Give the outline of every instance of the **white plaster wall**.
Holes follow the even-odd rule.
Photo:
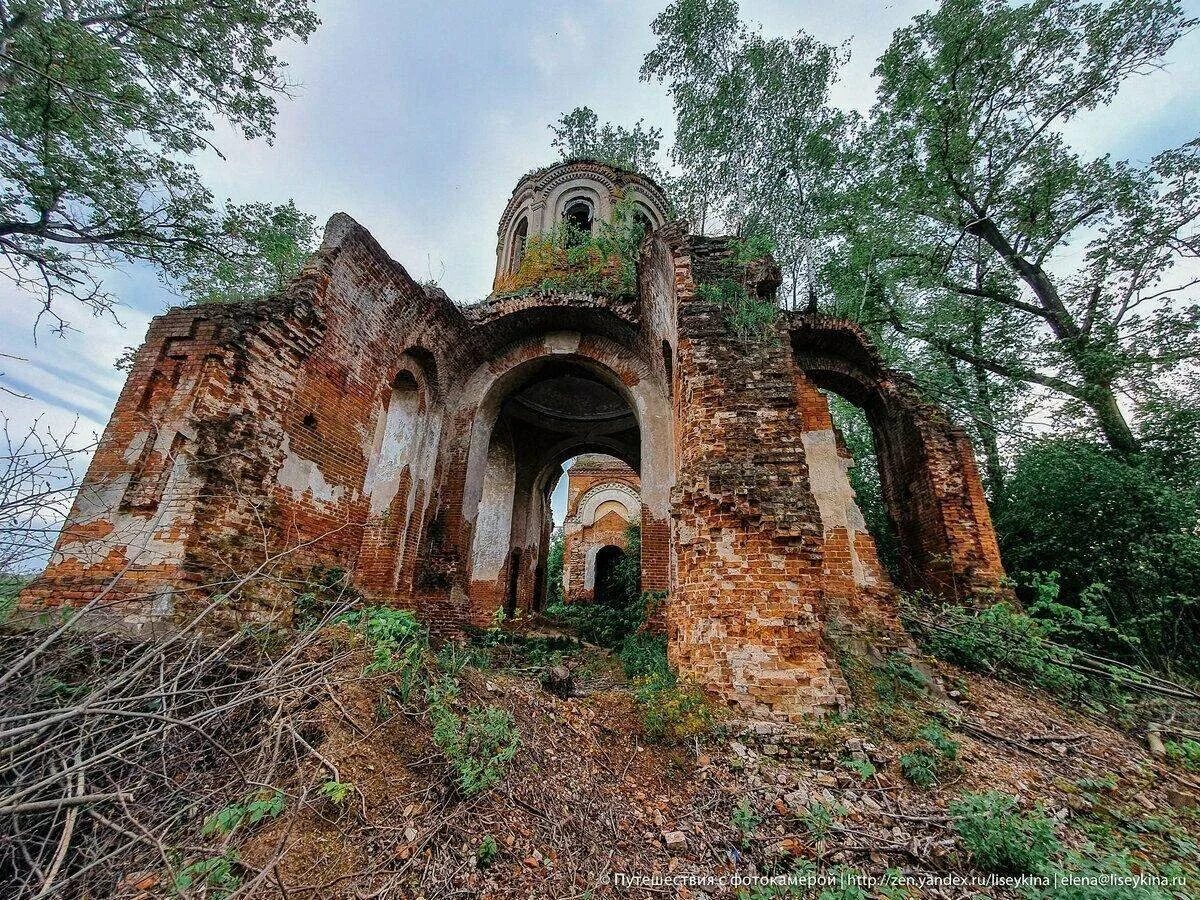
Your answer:
[[[800,435],[809,472],[810,487],[817,502],[823,530],[826,534],[839,527],[847,529],[852,570],[857,585],[875,585],[876,580],[862,563],[855,545],[855,534],[867,531],[865,520],[856,502],[855,493],[849,481],[848,472],[853,463],[838,453],[835,433],[831,430],[806,431]]]
[[[513,448],[508,435],[495,434],[490,444],[481,497],[475,522],[471,580],[477,582],[490,582],[499,578],[508,554],[511,536],[516,474]]]

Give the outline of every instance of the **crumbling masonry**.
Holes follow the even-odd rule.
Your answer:
[[[779,278],[769,260],[738,268],[725,240],[690,236],[667,218],[663,193],[644,178],[597,163],[572,161],[522,178],[500,220],[496,285],[517,268],[528,240],[565,217],[586,229],[610,216],[617,199],[632,196],[649,231],[641,246],[635,294],[620,296],[535,290],[458,306],[437,288],[422,287],[347,215],[332,217],[319,252],[281,296],[253,304],[172,309],[152,322],[47,570],[20,598],[25,612],[94,603],[91,620],[143,632],[164,630],[211,604],[233,621],[290,621],[300,579],[338,568],[372,601],[411,608],[439,636],[490,621],[497,609],[539,609],[544,602],[552,491],[564,461],[588,453],[617,458],[637,474],[644,590],[664,592],[669,656],[679,671],[750,714],[796,717],[844,705],[848,693],[832,646],[834,627],[901,645],[893,584],[881,566],[846,477],[850,462],[831,422],[824,391],[834,391],[864,409],[875,435],[885,497],[902,555],[901,585],[966,602],[1001,589],[1003,572],[971,448],[963,432],[919,398],[910,379],[886,368],[858,327],[847,321],[785,312],[764,339],[745,340],[731,330],[722,309],[697,297],[698,285],[734,277],[754,296],[772,297]]]

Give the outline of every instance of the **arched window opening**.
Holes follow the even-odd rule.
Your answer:
[[[514,273],[519,269],[525,254],[528,237],[528,218],[523,216],[519,221],[515,229],[510,252],[510,262],[509,269],[510,273]]]
[[[868,532],[874,541],[879,559],[893,581],[899,582],[901,578],[901,552],[897,534],[897,527],[887,508],[874,430],[864,409],[831,391],[822,391],[828,402],[840,452],[851,461],[847,476]]]
[[[580,242],[592,232],[594,215],[592,203],[584,198],[577,198],[568,202],[564,209],[563,220],[569,229],[568,239],[571,243]]]
[[[642,235],[644,236],[650,232],[655,228],[655,221],[645,206],[638,202],[634,216],[635,222],[642,227]]]
[[[661,346],[662,357],[664,365],[664,369],[669,393],[673,396],[674,392],[673,365],[673,351],[669,342],[664,339]]]
[[[617,605],[623,602],[625,595],[617,581],[618,568],[625,555],[623,548],[614,546],[604,546],[598,551],[595,559],[594,602],[606,605]]]

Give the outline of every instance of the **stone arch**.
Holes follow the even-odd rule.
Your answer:
[[[855,323],[818,316],[798,317],[791,331],[792,348],[799,370],[799,391],[814,388],[834,392],[864,411],[875,441],[885,504],[899,543],[901,587],[928,590],[956,600],[1002,591],[1003,575],[998,548],[969,438],[939,410],[921,399],[913,382],[905,375],[888,369]],[[806,425],[806,435],[819,431]]]
[[[600,517],[600,507],[611,502],[619,503],[625,510],[626,514],[625,518],[631,521],[641,505],[640,495],[629,486],[620,482],[610,482],[592,487],[578,499],[576,515],[581,524],[591,524]]]

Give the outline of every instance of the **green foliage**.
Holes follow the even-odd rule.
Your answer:
[[[551,145],[557,150],[563,160],[587,159],[634,171],[652,178],[665,186],[669,180],[657,161],[663,132],[658,128],[646,126],[640,118],[631,129],[608,123],[601,125],[597,114],[590,107],[576,107],[549,126],[554,135]]]
[[[711,732],[717,724],[717,716],[704,693],[697,685],[678,679],[672,672],[665,675],[659,673],[636,679],[634,683],[634,697],[640,711],[644,731],[648,740],[664,744],[681,743]]]
[[[1190,739],[1184,739],[1178,742],[1165,740],[1164,745],[1169,759],[1176,764],[1190,771],[1200,773],[1200,742]]]
[[[867,759],[849,758],[843,758],[840,762],[840,766],[857,775],[861,781],[865,781],[876,774],[876,768],[871,761]]]
[[[990,792],[983,794],[968,794],[951,802],[948,808],[960,841],[977,865],[984,870],[1013,875],[1036,874],[1044,871],[1050,860],[1059,850],[1059,844],[1052,821],[1039,809],[1026,813],[1020,812],[1015,797],[1001,792]]]
[[[939,759],[924,750],[916,750],[901,755],[899,761],[902,774],[911,782],[919,787],[928,788],[937,783],[938,777]]]
[[[751,805],[747,797],[743,797],[731,815],[731,825],[740,834],[740,843],[744,849],[750,845],[752,834],[761,822],[761,818]]]
[[[667,658],[666,639],[662,636],[641,632],[636,632],[626,637],[621,646],[619,653],[624,673],[629,678],[638,678],[650,676],[668,677],[670,670]]]
[[[625,531],[625,550],[610,574],[605,592],[607,596],[616,599],[618,604],[627,606],[641,602],[644,608],[644,600],[641,589],[641,529],[639,524],[635,522],[628,525]]]
[[[481,841],[476,851],[476,857],[479,868],[483,869],[489,867],[495,860],[498,856],[500,851],[496,840],[490,835],[485,835]]]
[[[742,284],[731,278],[722,278],[715,282],[703,282],[696,286],[696,294],[699,299],[719,306],[724,312],[728,325],[743,341],[763,337],[772,329],[779,316],[779,309],[774,301],[751,298]]]
[[[308,630],[317,626],[329,612],[349,599],[351,588],[344,569],[316,567],[311,573],[304,589],[296,595],[293,612],[293,624],[297,629]]]
[[[929,744],[940,756],[947,760],[956,760],[960,744],[947,736],[940,726],[930,723],[918,731],[917,737]]]
[[[818,800],[811,800],[799,817],[803,825],[810,836],[815,842],[823,841],[827,836],[834,823],[836,817],[842,815],[842,809],[824,803]]]
[[[1030,887],[1023,891],[1023,897],[1039,900],[1172,900],[1179,895],[1166,888],[1147,882],[1133,882],[1133,877],[1140,874],[1168,874],[1149,872],[1145,860],[1135,857],[1127,850],[1102,853],[1088,853],[1069,851],[1047,872],[1051,879],[1049,887]],[[1082,879],[1095,880],[1094,884],[1088,883]],[[1121,877],[1120,881],[1114,880],[1114,876]]]
[[[546,569],[547,586],[546,593],[546,603],[548,607],[562,605],[563,599],[564,550],[565,542],[562,535],[558,533],[553,540],[548,551]]]
[[[772,39],[739,21],[738,3],[727,0],[675,0],[652,22],[657,45],[644,57],[642,79],[665,82],[673,101],[676,123],[672,158],[682,173],[675,192],[695,230],[702,233],[710,220],[730,230],[770,238],[786,277],[806,296],[814,287],[820,260],[821,209],[837,179],[833,176],[854,118],[831,107],[828,93],[848,55],[845,49],[828,46],[801,32],[788,39]]]
[[[30,581],[28,577],[17,575],[0,574],[0,625],[7,621],[16,607],[17,600],[20,592]]]
[[[468,797],[490,788],[500,781],[508,764],[514,757],[519,746],[519,737],[510,713],[495,706],[471,708],[464,717],[455,712],[452,704],[458,693],[457,688],[450,679],[431,684],[427,692],[430,718],[433,724],[433,740],[455,771],[457,785],[462,794]]]
[[[1021,583],[1031,616],[1039,617],[1060,641],[1105,655],[1164,669],[1200,670],[1200,536],[1194,526],[1200,515],[1200,494],[1195,483],[1187,488],[1172,484],[1170,472],[1156,468],[1156,458],[1124,458],[1097,444],[1074,440],[1042,440],[1029,445],[1018,458],[1008,484],[1006,501],[995,520],[1006,564]]]
[[[217,900],[224,900],[235,892],[241,885],[241,878],[232,871],[236,861],[232,853],[205,858],[189,864],[175,873],[170,884],[171,892],[177,894],[185,894],[195,888],[206,888],[206,895]]]
[[[1051,629],[1043,622],[1035,619],[1006,603],[998,603],[980,610],[969,610],[962,607],[946,607],[941,610],[932,626],[928,627],[913,619],[913,627],[930,651],[941,658],[973,670],[987,672],[1021,682],[1032,683],[1049,690],[1072,693],[1087,687],[1086,678],[1067,667],[1074,657],[1070,649],[1050,644]]]
[[[318,793],[327,799],[336,806],[341,806],[351,796],[355,789],[353,784],[332,779],[323,783],[318,789]]]
[[[855,494],[855,501],[863,515],[868,531],[875,543],[880,561],[895,581],[900,582],[900,549],[895,527],[885,505],[873,431],[864,411],[836,394],[827,393],[832,420],[841,433],[853,463],[847,475]]]
[[[206,837],[231,833],[244,825],[253,825],[267,818],[274,818],[281,814],[286,807],[286,800],[283,794],[277,791],[264,791],[236,803],[229,804],[205,819],[201,831]]]
[[[566,221],[548,231],[528,238],[520,265],[515,273],[503,276],[497,281],[496,292],[503,295],[520,294],[536,291],[581,292],[619,296],[629,296],[636,292],[636,269],[638,252],[645,233],[645,225],[639,220],[636,202],[631,194],[615,202],[611,220],[596,222],[591,234]]]
[[[743,238],[735,237],[729,241],[729,246],[733,253],[733,262],[741,267],[761,259],[775,252],[775,245],[773,239],[765,233],[755,233]]]
[[[189,157],[208,148],[215,122],[223,121],[248,138],[271,137],[277,98],[288,86],[276,48],[291,39],[305,40],[320,23],[309,0],[232,0],[218,5],[194,0],[166,3],[130,3],[125,0],[96,0],[86,3],[25,0],[6,12],[0,31],[4,47],[0,78],[5,87],[0,98],[0,228],[5,234],[5,273],[49,301],[72,296],[98,312],[114,303],[98,284],[102,270],[122,262],[148,261],[175,279],[221,244],[222,225]]]
[[[292,200],[280,207],[260,202],[241,205],[227,204],[219,235],[214,238],[216,252],[200,254],[181,280],[180,291],[190,303],[236,303],[256,300],[281,292],[288,282],[298,274],[302,266],[317,245],[315,218],[298,210]]]
[[[336,621],[345,623],[364,635],[372,649],[373,657],[364,670],[366,675],[398,673],[405,694],[411,688],[420,671],[423,655],[427,647],[427,632],[410,611],[390,607],[374,606],[348,612],[340,615]]]

